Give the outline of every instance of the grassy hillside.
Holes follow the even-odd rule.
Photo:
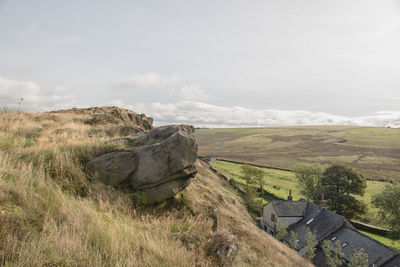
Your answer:
[[[318,162],[322,164],[330,164],[336,162],[341,162],[357,168],[370,179],[400,179],[400,129],[359,127],[341,126],[309,126],[307,127],[282,127],[260,128],[218,129],[199,129],[196,133],[199,145],[199,154],[204,155],[212,155],[221,158],[253,163],[269,166],[291,169],[298,163],[311,163]]]
[[[310,265],[296,253],[257,228],[245,208],[242,200],[229,185],[209,170],[207,163],[197,162],[199,173],[188,188],[173,199],[154,206],[136,206],[128,196],[113,188],[87,179],[83,166],[92,157],[106,152],[125,148],[121,143],[113,142],[104,129],[84,123],[88,118],[83,114],[48,114],[2,113],[0,117],[0,265],[15,266],[214,266],[219,263],[210,251],[221,236],[234,235],[234,242],[238,248],[233,266],[306,266]],[[217,228],[211,211],[216,207],[219,211]]]

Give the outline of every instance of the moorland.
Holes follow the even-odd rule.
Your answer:
[[[211,165],[219,172],[243,187],[247,184],[244,179],[241,167],[246,163],[258,166],[264,173],[264,188],[269,194],[258,194],[259,199],[264,204],[274,199],[286,199],[290,189],[295,200],[304,197],[300,194],[294,170],[298,164],[313,164],[317,163],[326,166],[335,163],[343,163],[358,169],[367,179],[367,187],[364,195],[356,197],[365,202],[368,207],[367,213],[359,219],[365,222],[383,227],[387,227],[378,216],[378,210],[371,205],[372,197],[382,191],[389,182],[400,180],[400,129],[344,126],[304,126],[298,127],[245,128],[225,129],[198,129],[196,133],[199,146],[199,155],[204,156],[209,155],[220,159]],[[390,246],[399,249],[400,243],[383,236],[365,232],[372,237]]]
[[[343,163],[356,168],[369,179],[376,180],[395,180],[400,179],[400,129],[388,128],[361,127],[347,126],[303,126],[300,127],[239,128],[231,129],[198,129],[196,133],[199,146],[199,154],[216,156],[217,158],[293,170],[296,164],[303,164],[318,163],[325,165],[336,163]]]

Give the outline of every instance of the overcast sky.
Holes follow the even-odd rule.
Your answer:
[[[400,0],[330,0],[273,0],[252,1],[218,0],[145,1],[33,0],[0,0],[0,106],[15,106],[22,96],[24,111],[40,111],[62,108],[101,105],[117,105],[127,107],[154,117],[157,123],[192,123],[198,126],[249,126],[307,124],[336,124],[383,125],[400,123]]]

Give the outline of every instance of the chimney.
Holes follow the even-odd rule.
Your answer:
[[[321,199],[319,203],[319,207],[322,208],[327,208],[327,202],[324,198],[324,193],[321,194]]]
[[[292,201],[293,199],[291,192],[292,192],[290,188],[289,193],[289,195],[287,199],[288,201]]]

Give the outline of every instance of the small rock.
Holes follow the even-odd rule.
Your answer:
[[[234,244],[235,236],[233,235],[229,235],[225,236],[220,234],[216,235],[215,235],[213,239],[209,245],[209,252],[215,256],[216,256],[218,262],[220,266],[230,266],[232,265],[237,254],[238,249],[238,245]]]

